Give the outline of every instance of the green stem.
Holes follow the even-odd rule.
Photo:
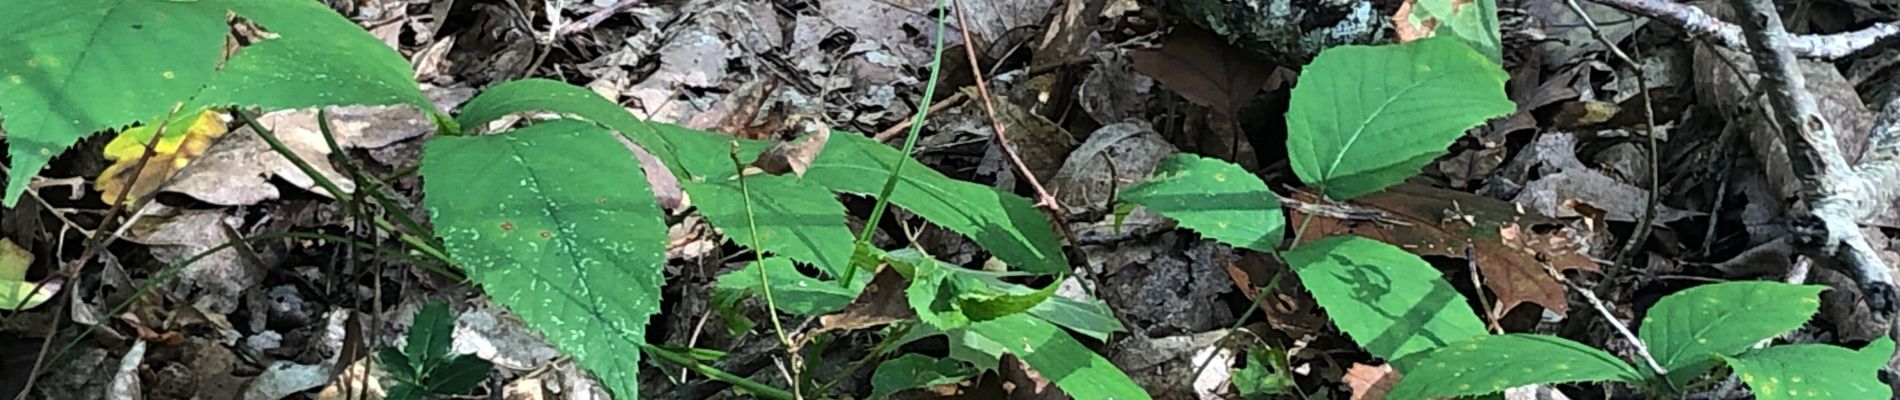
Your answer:
[[[763,264],[764,250],[760,243],[753,206],[751,201],[744,167],[739,158],[740,144],[735,139],[731,144],[729,153],[741,192],[742,203],[744,207],[750,240],[750,246],[755,252],[753,263],[758,272],[762,293],[768,308],[768,316],[780,342],[784,346],[788,356],[792,361],[787,369],[792,376],[788,377],[788,385],[792,387],[794,398],[801,398],[796,389],[800,386],[796,377],[798,368],[796,349],[781,324],[765,264]]]
[[[758,396],[771,399],[782,400],[792,400],[797,398],[793,393],[788,391],[733,374],[702,363],[686,355],[656,346],[641,343],[642,350],[655,358],[698,373],[714,380],[725,382]]]
[[[890,197],[899,181],[901,171],[906,164],[913,162],[910,158],[934,98],[934,94],[941,70],[947,12],[939,13],[933,55],[929,77],[924,83],[925,87],[922,105],[918,108],[907,134],[902,150],[902,155],[893,167],[877,197],[877,201],[854,246],[854,251],[868,247],[872,237],[889,203]],[[848,268],[839,282],[840,286],[848,286],[858,268],[855,262],[859,257],[853,257],[854,265]],[[946,10],[949,6],[949,0],[945,0],[940,3]]]

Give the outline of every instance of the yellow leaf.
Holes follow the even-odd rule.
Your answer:
[[[36,282],[28,282],[24,280],[28,268],[34,259],[32,254],[9,240],[0,237],[0,310],[11,310],[32,308],[50,299],[60,289],[60,281],[52,281],[42,285]]]
[[[216,139],[227,132],[224,115],[207,109],[170,122],[164,135],[159,135],[154,155],[137,174],[130,170],[136,166],[157,129],[153,126],[139,126],[124,130],[105,146],[104,156],[115,162],[98,176],[95,186],[102,191],[102,200],[109,204],[133,200],[149,195],[194,159],[205,153]],[[118,198],[134,175],[138,177],[127,199]]]

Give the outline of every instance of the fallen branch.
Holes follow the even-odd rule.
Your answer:
[[[1591,1],[1634,14],[1659,20],[1680,28],[1693,36],[1710,38],[1725,46],[1735,48],[1748,48],[1742,27],[1717,19],[1699,8],[1669,0],[1591,0]],[[1831,60],[1841,58],[1870,47],[1879,42],[1900,36],[1900,25],[1889,23],[1877,23],[1861,30],[1832,34],[1797,35],[1789,38],[1784,48],[1802,57]]]
[[[1870,307],[1880,313],[1891,313],[1895,305],[1895,292],[1891,272],[1861,233],[1858,221],[1863,214],[1881,212],[1900,191],[1890,187],[1882,189],[1880,180],[1900,176],[1900,140],[1894,139],[1894,113],[1900,106],[1889,105],[1881,117],[1882,125],[1860,168],[1849,168],[1830,125],[1818,112],[1813,98],[1806,88],[1805,77],[1798,70],[1790,38],[1771,0],[1729,0],[1734,7],[1751,55],[1760,73],[1760,87],[1769,100],[1769,117],[1780,131],[1794,171],[1800,183],[1800,202],[1792,206],[1790,212],[1794,217],[1794,243],[1799,253],[1823,265],[1847,272],[1859,284]]]

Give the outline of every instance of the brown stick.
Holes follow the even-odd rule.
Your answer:
[[[976,56],[974,47],[966,45],[965,48],[975,80],[977,88],[986,112],[993,125],[995,143],[1001,150],[1020,176],[1033,188],[1037,198],[1037,205],[1053,213],[1058,225],[1062,224],[1064,212],[1060,203],[1046,191],[1010,144],[1005,133],[1005,126],[997,116],[981,65]],[[969,24],[961,1],[953,1],[954,6],[964,43],[974,43],[969,36]]]
[[[556,36],[566,36],[580,31],[592,29],[606,19],[619,12],[636,5],[643,3],[643,0],[623,0],[598,10],[592,13],[575,23],[564,26],[556,33]]]

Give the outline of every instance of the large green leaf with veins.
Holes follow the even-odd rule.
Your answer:
[[[1025,271],[1049,274],[1067,272],[1069,266],[1048,220],[1028,199],[985,186],[953,179],[902,154],[898,150],[858,134],[835,133],[806,173],[804,179],[841,192],[872,196],[881,191],[886,178],[901,159],[906,164],[889,201],[936,224],[969,237],[1007,263]]]
[[[1067,394],[1077,399],[1150,399],[1150,395],[1114,365],[1053,324],[1026,314],[1014,314],[1000,318],[971,324],[964,328],[950,331],[953,357],[975,362],[986,368],[992,368],[1004,353],[1013,354]]]
[[[519,313],[526,322],[596,375],[620,397],[638,398],[639,351],[649,317],[658,311],[666,236],[660,210],[634,157],[607,130],[586,122],[559,119],[496,135],[438,137],[426,143],[421,171],[424,178],[425,201],[450,254],[493,299]]]
[[[0,24],[0,88],[0,115],[4,120],[12,162],[3,204],[11,206],[41,167],[78,140],[95,132],[163,118],[174,104],[191,103],[181,109],[187,112],[209,105],[259,106],[271,109],[353,104],[372,105],[411,104],[434,113],[435,108],[419,91],[405,59],[359,27],[314,0],[8,0],[0,3],[0,14],[17,23]],[[257,23],[268,33],[227,60],[220,60],[228,30],[227,11]]]
[[[752,199],[750,212],[757,228],[757,241],[764,251],[774,253],[816,266],[833,277],[841,277],[850,264],[854,237],[846,226],[845,209],[830,191],[818,186],[796,181],[794,176],[759,174],[745,177]],[[754,243],[753,230],[748,226],[747,209],[739,182],[725,177],[708,179],[704,182],[682,181],[682,188],[690,194],[700,213],[738,244],[749,247]]]
[[[272,34],[243,48],[227,62],[196,101],[200,105],[239,105],[281,109],[343,104],[372,105],[410,104],[431,113],[438,111],[414,83],[413,71],[404,57],[347,19],[333,12],[321,2],[305,0],[204,0],[209,3],[225,5],[241,16],[257,23]]]
[[[1490,118],[1511,113],[1515,107],[1503,91],[1507,76],[1500,66],[1455,38],[1437,37],[1397,45],[1373,46],[1342,46],[1326,50],[1302,70],[1298,85],[1292,91],[1287,117],[1289,162],[1302,181],[1321,188],[1327,196],[1342,200],[1382,190],[1409,177],[1445,151],[1447,146],[1466,131]]]
[[[1762,340],[1771,338],[1798,328],[1818,311],[1819,294],[1826,286],[1808,285],[1793,285],[1777,282],[1747,281],[1705,285],[1683,290],[1663,298],[1650,308],[1638,327],[1640,337],[1660,364],[1675,379],[1693,376],[1707,370],[1717,356],[1737,355]]]
[[[1892,338],[1882,337],[1857,351],[1832,345],[1818,344],[1800,344],[1768,347],[1724,359],[1750,387],[1759,400],[1819,399],[1864,400],[1892,399],[1892,388],[1878,377],[1893,352],[1894,344]]]
[[[1403,376],[1386,398],[1397,400],[1468,396],[1500,392],[1508,388],[1534,384],[1609,381],[1641,383],[1647,376],[1614,355],[1561,337],[1532,334],[1509,334],[1505,335],[1478,335],[1466,341],[1426,351],[1399,363]]]
[[[0,0],[0,12],[6,19],[0,28],[0,84],[0,116],[4,121],[11,164],[3,204],[13,206],[29,181],[53,157],[91,133],[161,118],[178,102],[184,101],[212,78],[226,34],[225,9],[197,3],[153,0]]]
[[[1463,295],[1447,283],[1439,272],[1418,256],[1390,244],[1358,236],[1335,236],[1305,244],[1284,253],[1286,261],[1294,267],[1301,281],[1340,329],[1374,356],[1390,360],[1486,334],[1482,324]]]
[[[1204,236],[1233,246],[1272,253],[1280,243],[1285,222],[1278,199],[1262,180],[1238,166],[1224,161],[1187,154],[1178,154],[1162,161],[1156,168],[1152,178],[1122,192],[1120,196],[1123,201],[1140,205],[1151,212],[1177,220],[1181,226],[1194,230]]]

